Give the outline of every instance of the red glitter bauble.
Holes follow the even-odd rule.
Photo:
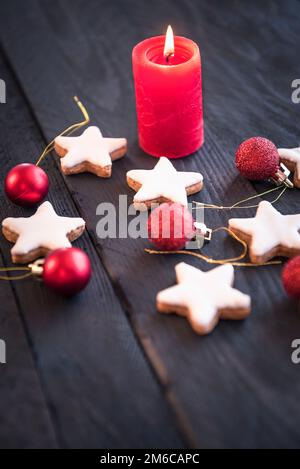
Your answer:
[[[49,188],[49,182],[47,174],[40,168],[33,164],[23,163],[12,168],[7,175],[5,181],[5,192],[8,198],[17,205],[28,207],[34,206],[42,201],[47,195]]]
[[[283,285],[286,291],[289,296],[294,297],[300,299],[300,256],[297,256],[289,261],[284,268],[282,274],[282,279]]]
[[[81,249],[71,247],[73,248],[65,248],[54,251],[46,258],[43,269],[43,280],[47,286],[56,292],[63,295],[68,296],[74,295],[84,289],[90,280],[91,274],[91,266],[89,258]]]
[[[243,142],[236,151],[236,166],[239,171],[245,178],[255,181],[260,181],[274,177],[279,168],[280,163],[278,150],[274,144],[268,139],[261,137],[253,137]]]
[[[195,237],[196,231],[194,225],[194,220],[187,207],[185,207],[178,203],[164,203],[155,209],[150,215],[148,219],[148,233],[149,239],[159,250],[178,250],[184,248],[186,243]]]

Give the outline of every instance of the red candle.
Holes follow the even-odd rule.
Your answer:
[[[140,146],[146,152],[156,157],[165,156],[172,158],[177,158],[189,155],[199,149],[204,141],[204,129],[202,99],[201,59],[198,46],[192,41],[186,38],[173,35],[170,26],[167,35],[147,39],[137,45],[133,50],[133,70],[135,86],[139,139]]]

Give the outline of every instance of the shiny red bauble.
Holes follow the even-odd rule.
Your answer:
[[[247,179],[255,181],[260,181],[274,177],[278,170],[280,165],[279,153],[275,145],[268,139],[261,137],[253,137],[243,142],[236,151],[236,166],[240,173]]]
[[[160,250],[178,250],[184,248],[186,243],[195,237],[196,231],[193,218],[187,207],[185,207],[178,203],[165,203],[153,210],[148,219],[148,236],[150,241]]]
[[[283,270],[282,275],[282,279],[283,285],[288,295],[292,297],[300,299],[300,256],[298,256],[288,261]]]
[[[20,206],[29,207],[33,206],[41,202],[47,195],[49,188],[49,182],[47,174],[39,167],[33,164],[23,163],[12,168],[7,175],[5,181],[5,192],[7,196],[11,201]]]
[[[62,295],[69,296],[76,294],[86,287],[91,277],[91,266],[89,258],[81,249],[71,247],[73,248],[65,248],[54,251],[47,256],[43,268],[43,280],[47,287]]]

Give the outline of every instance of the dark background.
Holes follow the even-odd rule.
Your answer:
[[[205,189],[195,200],[227,205],[271,187],[266,184],[254,186],[238,175],[234,165],[234,151],[243,139],[256,135],[268,137],[279,147],[299,145],[299,106],[291,102],[291,82],[299,77],[300,7],[299,1],[227,1],[165,0],[139,1],[65,0],[21,1],[11,0],[0,3],[0,77],[7,82],[7,104],[0,106],[0,144],[1,172],[0,217],[27,215],[31,213],[12,205],[3,195],[3,180],[8,170],[19,162],[34,162],[47,142],[80,117],[72,98],[76,93],[88,108],[93,124],[98,125],[106,136],[127,137],[129,142],[128,156],[114,165],[112,178],[105,181],[87,174],[63,178],[55,155],[50,156],[43,165],[51,180],[49,199],[60,214],[82,216],[87,222],[87,233],[74,244],[87,252],[93,264],[93,277],[88,289],[75,299],[65,300],[47,290],[42,284],[31,279],[11,284],[0,282],[0,337],[7,342],[7,365],[0,365],[0,447],[96,448],[219,447],[298,447],[300,440],[300,369],[291,362],[291,341],[300,336],[299,306],[284,294],[280,278],[282,266],[236,269],[236,286],[253,297],[253,314],[247,321],[237,323],[223,322],[212,335],[204,338],[197,336],[184,319],[156,314],[155,293],[174,283],[174,265],[182,259],[207,271],[210,267],[200,261],[178,257],[150,257],[143,252],[148,242],[140,240],[98,240],[96,234],[96,207],[100,202],[109,201],[117,205],[119,193],[133,195],[126,183],[125,172],[133,168],[152,168],[156,161],[138,149],[131,61],[131,50],[143,38],[164,33],[168,24],[172,24],[175,33],[189,37],[199,44],[203,65],[206,144],[197,154],[174,164],[178,170],[201,170],[205,179]],[[221,235],[204,250],[207,255],[223,257],[236,252],[238,246]],[[284,214],[299,212],[299,192],[295,189],[284,196],[276,206]],[[212,228],[224,225],[232,214],[208,211],[205,222]],[[10,265],[9,244],[0,237],[2,265]],[[234,216],[254,216],[255,210],[234,211]]]

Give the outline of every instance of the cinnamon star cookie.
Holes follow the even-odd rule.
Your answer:
[[[146,210],[153,204],[168,202],[177,202],[187,207],[187,195],[192,195],[203,189],[203,176],[197,172],[181,172],[177,171],[170,161],[165,157],[161,157],[153,170],[132,170],[127,173],[127,183],[136,193],[134,197],[134,206],[136,210]]]
[[[266,201],[262,201],[259,205],[255,218],[251,218],[229,219],[229,227],[236,235],[247,243],[249,247],[249,253],[251,262],[261,264],[267,262],[273,258],[278,256],[289,257],[293,257],[300,254],[300,214],[292,215],[283,215],[274,208],[272,204]]]
[[[201,335],[205,335],[211,333],[218,323],[220,319],[237,320],[241,320],[247,317],[251,312],[251,301],[250,297],[233,288],[234,278],[234,270],[233,266],[229,264],[217,267],[210,271],[205,273],[194,267],[182,262],[175,267],[177,281],[178,285],[169,288],[158,293],[157,298],[157,307],[160,312],[165,313],[174,313],[187,318],[195,332]]]
[[[55,140],[55,151],[61,158],[61,167],[64,174],[68,175],[86,172],[91,172],[99,177],[110,178],[112,170],[112,162],[123,157],[127,151],[127,140],[124,138],[104,138],[99,128],[92,125],[86,129],[80,137],[57,137]]]
[[[71,247],[71,242],[77,239],[82,234],[85,229],[85,221],[81,218],[71,218],[58,216],[54,210],[50,202],[44,202],[37,210],[33,216],[26,218],[6,218],[2,223],[2,227],[3,233],[7,240],[15,244],[11,251],[13,263],[19,263],[26,264],[46,255],[51,251],[61,248]]]

